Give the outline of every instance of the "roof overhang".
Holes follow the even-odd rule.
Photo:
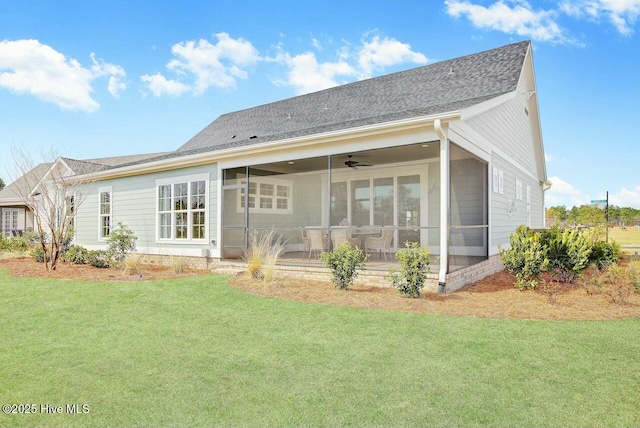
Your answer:
[[[428,127],[433,127],[434,121],[439,120],[443,123],[459,120],[461,116],[460,110],[438,114],[399,120],[352,128],[279,140],[253,145],[243,146],[182,156],[106,170],[90,174],[93,180],[103,180],[196,166],[219,162],[232,157],[257,155],[285,149],[293,149],[338,142],[346,140]],[[70,182],[78,182],[83,181],[87,178],[82,175],[66,178]]]

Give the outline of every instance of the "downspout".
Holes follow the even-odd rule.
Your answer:
[[[434,129],[440,140],[440,264],[438,280],[438,293],[443,294],[446,289],[446,279],[448,271],[449,261],[449,227],[450,205],[450,150],[449,141],[442,127],[441,119],[434,119]]]

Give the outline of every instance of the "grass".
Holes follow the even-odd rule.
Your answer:
[[[619,227],[609,228],[609,238],[617,242],[622,245],[640,245],[640,230],[635,226],[630,226],[625,229]]]
[[[88,404],[91,413],[78,415],[22,414],[0,416],[0,426],[340,426],[344,425],[495,426],[640,426],[640,358],[640,319],[598,322],[556,322],[473,319],[306,304],[249,296],[227,286],[223,276],[199,276],[176,280],[145,282],[91,282],[14,278],[0,268],[0,403],[28,403],[62,406],[69,403]]]

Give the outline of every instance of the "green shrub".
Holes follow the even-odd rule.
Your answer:
[[[135,242],[137,238],[132,230],[126,225],[119,221],[118,227],[111,231],[107,240],[107,252],[110,260],[116,264],[120,264],[126,259],[127,255],[135,250]]]
[[[411,298],[418,298],[430,271],[430,251],[426,248],[421,248],[417,242],[406,242],[404,249],[399,250],[396,254],[396,258],[400,265],[400,272],[395,271],[392,267],[390,270],[390,278],[394,287],[396,287],[403,296]]]
[[[587,234],[575,229],[562,229],[555,227],[542,233],[543,244],[547,247],[548,268],[549,272],[561,282],[572,283],[589,264],[589,258],[592,251],[592,245]]]
[[[2,238],[0,241],[0,250],[3,250],[11,252],[23,252],[27,250],[30,245],[29,241],[21,236],[18,236],[7,238],[3,235],[0,235]]]
[[[589,264],[593,264],[601,270],[609,266],[618,262],[620,257],[620,245],[615,242],[616,241],[610,243],[602,241],[598,241],[593,244],[591,253],[589,257]]]
[[[45,257],[44,251],[42,247],[38,246],[31,250],[30,254],[34,261],[38,263],[44,263]]]
[[[108,252],[104,250],[96,250],[92,251],[89,251],[87,259],[88,264],[97,268],[108,268],[110,265],[110,258]]]
[[[337,289],[346,289],[352,285],[358,274],[358,269],[364,270],[367,257],[361,249],[351,245],[347,242],[344,242],[331,252],[322,253],[320,257],[326,266],[331,270],[332,276],[332,282]]]
[[[549,261],[547,258],[547,247],[543,243],[541,235],[532,231],[521,225],[510,237],[511,248],[507,250],[501,250],[502,260],[506,270],[514,275],[516,278],[515,286],[520,289],[534,289],[540,281],[540,274],[547,268]]]
[[[86,264],[88,260],[89,251],[85,248],[81,246],[71,246],[65,253],[64,258],[68,263],[75,264]]]

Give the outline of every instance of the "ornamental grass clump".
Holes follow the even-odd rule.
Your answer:
[[[323,253],[320,256],[326,267],[330,269],[332,274],[332,282],[336,289],[346,289],[352,285],[358,275],[358,270],[365,270],[365,263],[367,259],[367,255],[359,248],[351,245],[345,241],[332,251]]]
[[[401,295],[411,298],[419,298],[422,289],[430,271],[430,253],[428,249],[422,247],[416,242],[407,242],[404,249],[399,250],[396,254],[396,258],[400,265],[400,271],[398,272],[394,269],[390,267],[390,278],[394,287],[398,288]]]
[[[279,257],[283,254],[286,242],[282,240],[282,236],[275,237],[275,230],[271,230],[260,234],[255,233],[251,234],[250,238],[249,247],[245,255],[245,259],[247,263],[247,270],[252,278],[262,280],[267,283],[274,279],[275,266]]]

